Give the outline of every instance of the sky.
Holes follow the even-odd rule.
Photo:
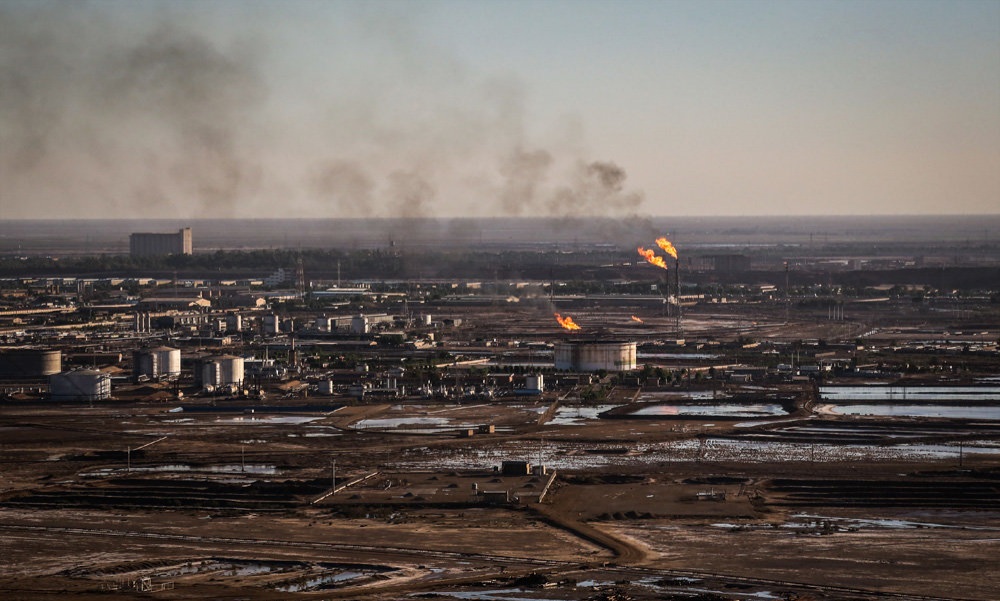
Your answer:
[[[392,217],[1000,214],[1000,0],[809,0],[398,0],[394,1],[280,0],[0,0],[0,218],[286,218]]]

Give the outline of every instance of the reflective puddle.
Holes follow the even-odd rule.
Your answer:
[[[853,404],[827,404],[816,407],[818,412],[826,412],[838,415],[866,416],[903,417],[927,417],[961,419],[972,419],[996,421],[1000,419],[1000,407],[957,405],[927,404]]]
[[[789,414],[779,404],[769,403],[760,403],[756,404],[657,404],[639,408],[628,415],[645,416],[660,416],[664,417],[677,416],[752,418],[771,416],[784,416]]]

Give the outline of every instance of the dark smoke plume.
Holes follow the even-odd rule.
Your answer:
[[[624,186],[626,175],[622,168],[612,162],[593,162],[588,164],[581,163],[577,165],[572,184],[557,189],[547,202],[549,214],[553,216],[602,215],[624,217],[634,215],[642,202],[642,195],[636,192],[626,192]]]
[[[526,151],[517,147],[501,165],[500,172],[505,179],[499,198],[501,208],[505,216],[518,216],[537,206],[539,188],[545,181],[553,161],[551,154],[544,150]]]
[[[344,214],[361,217],[371,217],[375,208],[374,193],[375,183],[360,166],[351,162],[343,161],[338,161],[330,163],[321,169],[312,179],[313,194],[322,202],[333,202]]]
[[[432,209],[429,205],[433,201],[435,194],[434,188],[419,174],[412,172],[396,172],[389,175],[389,192],[391,205],[394,211],[392,215],[404,218],[425,218],[433,215]]]
[[[643,197],[626,189],[625,171],[614,163],[581,161],[577,142],[559,144],[530,139],[525,130],[526,92],[516,78],[473,74],[461,61],[422,39],[410,9],[344,4],[341,22],[294,33],[328,36],[311,42],[338,50],[322,65],[286,51],[291,30],[262,21],[251,3],[233,5],[247,23],[205,24],[200,5],[153,3],[157,10],[140,11],[127,2],[11,2],[0,4],[0,217],[238,217],[257,216],[346,217],[521,216],[597,216],[621,218],[636,214]],[[306,13],[316,8],[304,1],[290,6]]]

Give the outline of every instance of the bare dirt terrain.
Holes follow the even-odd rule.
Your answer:
[[[833,599],[987,599],[1000,597],[995,559],[1000,553],[1000,467],[994,455],[946,455],[930,459],[817,439],[820,453],[777,460],[740,446],[740,437],[762,434],[718,419],[562,419],[556,410],[551,421],[539,424],[547,400],[473,404],[389,403],[351,406],[304,420],[275,415],[168,413],[169,405],[124,403],[72,408],[25,403],[1,408],[0,588],[4,599],[107,598],[218,599],[359,598],[622,599],[742,599],[746,598]],[[497,469],[505,459],[546,464],[546,472],[510,476]],[[462,427],[502,423],[494,433],[459,438]],[[450,420],[438,430],[404,420],[445,416]],[[585,407],[565,406],[579,415]]]

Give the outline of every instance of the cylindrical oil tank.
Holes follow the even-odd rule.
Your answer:
[[[280,332],[280,320],[277,315],[264,315],[262,318],[262,332],[266,335],[274,335]]]
[[[206,360],[201,362],[199,369],[200,377],[199,382],[205,391],[213,391],[220,386],[221,378],[221,366],[215,360]]]
[[[202,386],[212,385],[216,387],[232,385],[241,386],[244,380],[244,361],[243,357],[227,356],[219,356],[206,359],[202,365]]]
[[[0,352],[0,378],[14,379],[27,378],[37,378],[57,374],[62,371],[62,353],[58,350],[54,350],[23,348],[14,348]]]
[[[224,356],[219,359],[222,366],[223,384],[229,384],[242,385],[244,378],[244,360],[242,357],[228,356]]]
[[[133,379],[136,383],[148,380],[155,380],[158,376],[158,358],[157,354],[147,349],[138,350],[133,353]]]
[[[71,400],[104,400],[111,397],[111,378],[107,373],[91,370],[82,369],[52,375],[49,379],[51,399],[64,401]]]
[[[174,348],[163,346],[152,349],[152,351],[157,356],[158,370],[157,375],[162,378],[175,378],[180,376],[181,370],[181,350]]]
[[[181,370],[181,355],[179,349],[162,346],[157,348],[139,350],[133,353],[133,379],[138,382],[144,379],[159,380],[179,377]]]
[[[353,316],[351,323],[351,332],[354,334],[365,334],[369,332],[369,321],[367,317],[363,315]]]
[[[588,372],[604,370],[611,371],[636,370],[636,355],[637,343],[633,341],[614,341],[590,340],[588,341],[566,341],[556,343],[554,349],[555,369]]]

